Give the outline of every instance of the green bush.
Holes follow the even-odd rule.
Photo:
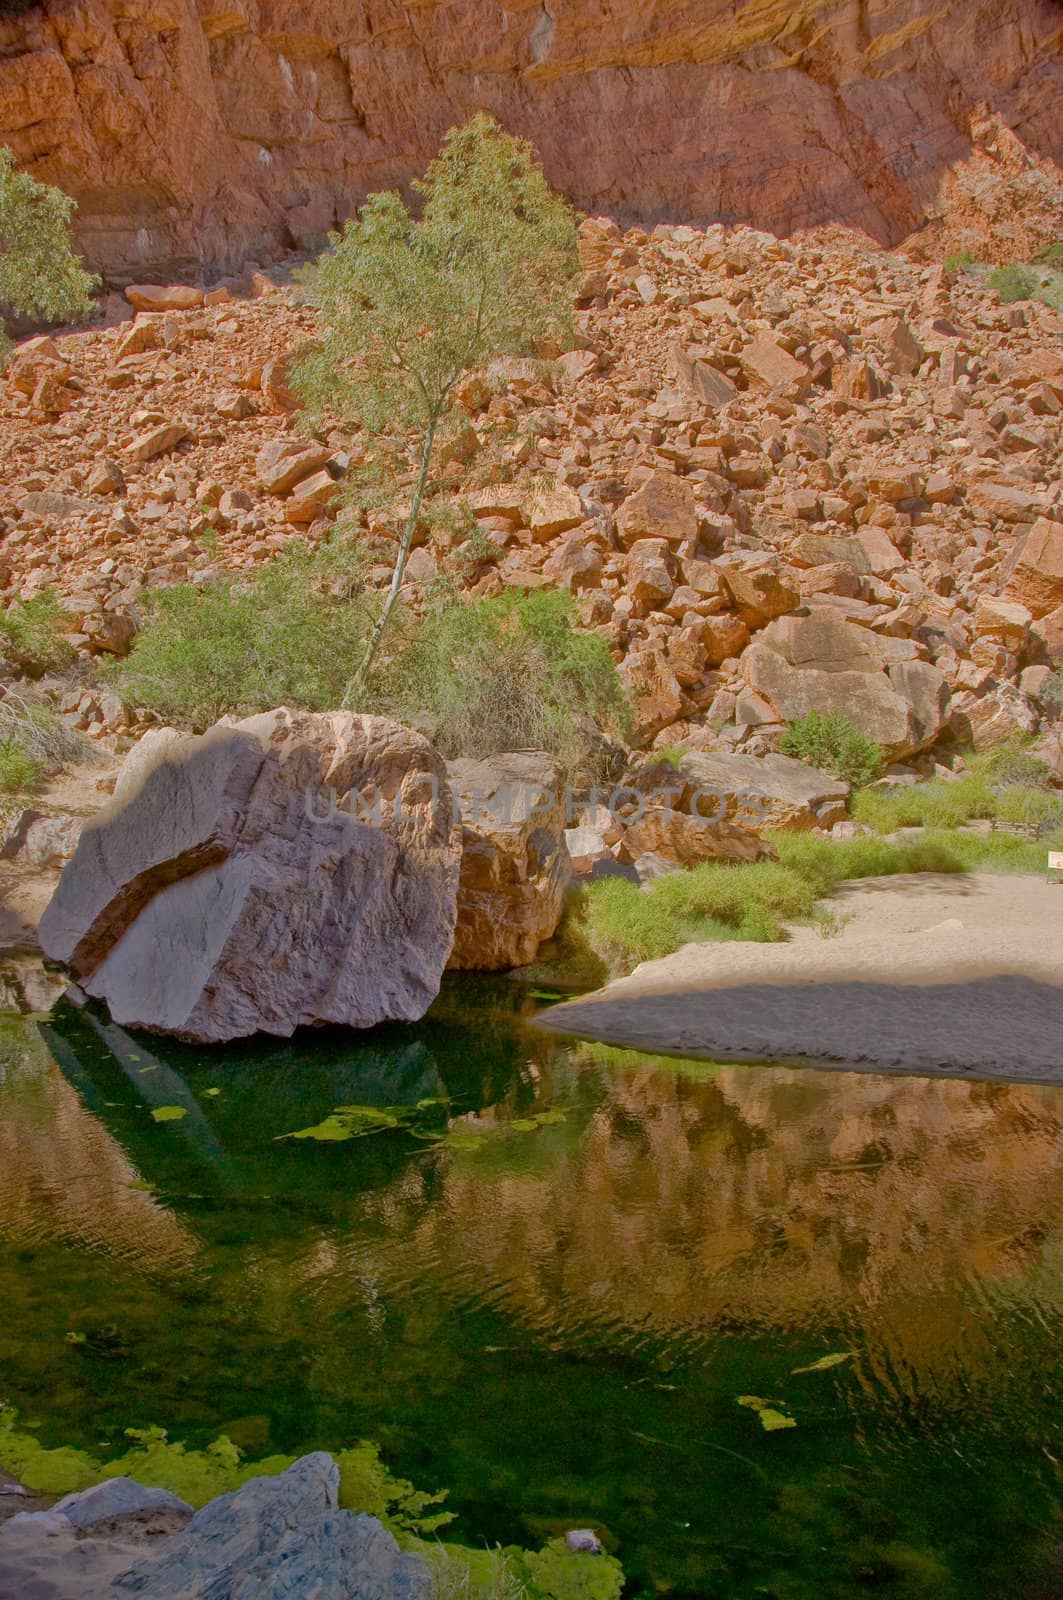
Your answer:
[[[932,779],[908,786],[865,790],[853,798],[853,817],[883,834],[905,827],[955,828],[977,820],[990,820],[1001,824],[1046,827],[1063,820],[1063,794],[1051,788],[1051,773],[1045,763],[1021,748],[1007,747],[968,759],[968,769],[960,778],[949,780]]]
[[[75,208],[73,201],[57,189],[42,184],[16,168],[12,151],[0,146],[0,304],[18,314],[56,321],[87,314],[92,306],[91,294],[99,281],[87,274],[72,249],[69,222]],[[30,8],[20,0],[2,0],[7,11],[16,15]],[[0,321],[0,367],[10,347]]]
[[[965,270],[978,264],[976,258],[969,249],[962,249],[948,256],[943,263],[947,271]]]
[[[75,626],[74,620],[63,612],[53,589],[48,588],[27,601],[15,600],[0,616],[0,649],[12,668],[32,678],[38,678],[47,672],[59,669],[74,659],[75,651],[63,634]]]
[[[613,658],[601,638],[574,629],[575,604],[567,594],[546,589],[529,592],[511,590],[491,600],[469,602],[444,598],[407,637],[374,681],[374,706],[404,721],[427,717],[437,746],[447,758],[488,756],[506,750],[537,748],[555,753],[570,769],[593,761],[601,729],[622,736],[630,716]]]
[[[315,710],[339,707],[365,638],[365,616],[357,603],[329,592],[323,557],[299,545],[249,577],[220,578],[202,587],[183,583],[157,592],[149,598],[150,618],[138,636],[131,654],[108,675],[122,696],[131,703],[159,711],[167,717],[200,731],[226,713],[246,715],[285,703]]]
[[[994,270],[988,277],[987,284],[990,289],[997,293],[999,300],[1005,304],[1029,300],[1035,296],[1041,285],[1040,275],[1029,267],[1018,263],[1009,263]]]
[[[780,740],[778,748],[784,754],[806,762],[820,770],[848,781],[855,790],[872,783],[880,776],[885,764],[883,752],[879,746],[867,738],[842,713],[813,711],[790,726]]]
[[[0,793],[7,795],[24,794],[32,788],[41,772],[41,765],[29,752],[22,741],[14,735],[0,736]]]

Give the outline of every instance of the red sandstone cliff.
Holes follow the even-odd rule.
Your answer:
[[[537,143],[551,178],[583,207],[644,220],[747,220],[779,232],[834,219],[894,243],[933,214],[946,172],[969,153],[968,117],[981,104],[1000,114],[1034,152],[1063,157],[1063,8],[1057,0],[490,0],[47,0],[20,18],[0,16],[0,138],[30,170],[77,196],[81,244],[92,261],[121,279],[227,266],[314,239],[374,189],[399,182],[424,165],[448,126],[480,106]]]

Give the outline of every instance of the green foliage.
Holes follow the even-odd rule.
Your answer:
[[[246,1462],[237,1446],[224,1435],[202,1450],[187,1449],[182,1443],[169,1441],[165,1430],[157,1427],[125,1430],[133,1445],[105,1465],[84,1451],[63,1447],[47,1450],[26,1427],[20,1428],[17,1410],[0,1404],[0,1465],[35,1493],[57,1495],[78,1491],[106,1479],[128,1475],[144,1486],[166,1488],[198,1508],[219,1495],[233,1491],[253,1477],[280,1473],[297,1458],[280,1454]],[[393,1532],[427,1537],[454,1518],[437,1509],[445,1493],[428,1494],[390,1473],[373,1444],[363,1441],[334,1455],[340,1470],[339,1505],[379,1517]]]
[[[1006,826],[1031,826],[1049,829],[1063,822],[1063,794],[1051,787],[1051,774],[1045,763],[1021,748],[1006,747],[969,759],[966,772],[954,780],[933,779],[911,785],[862,791],[854,798],[853,817],[880,832],[889,833],[904,827],[954,828],[977,820],[990,820]]]
[[[339,1504],[342,1508],[376,1516],[396,1535],[411,1535],[421,1538],[431,1536],[454,1520],[454,1514],[439,1509],[446,1496],[446,1491],[430,1493],[416,1489],[413,1484],[392,1474],[381,1460],[378,1448],[367,1440],[334,1454],[340,1470]]]
[[[662,762],[677,770],[683,757],[688,753],[683,746],[664,746],[654,748],[650,753],[650,757],[653,761]]]
[[[1032,299],[1041,285],[1040,275],[1029,267],[1018,263],[1010,263],[996,268],[987,278],[987,286],[996,293],[1001,303],[1008,304]]]
[[[0,649],[14,670],[34,678],[67,665],[74,658],[75,650],[62,635],[74,627],[74,620],[64,613],[53,589],[48,587],[27,601],[15,600],[0,615]]]
[[[352,691],[357,698],[395,604],[423,502],[437,434],[452,406],[455,387],[462,376],[496,357],[529,353],[542,341],[559,338],[569,322],[578,263],[574,212],[547,184],[530,144],[511,138],[492,118],[482,114],[448,133],[439,156],[415,188],[423,202],[416,219],[396,192],[374,194],[307,277],[322,332],[320,345],[300,363],[293,380],[311,409],[348,413],[376,434],[391,435],[411,430],[416,434],[418,465],[387,601],[373,630]]]
[[[1054,243],[1038,253],[1034,258],[1035,263],[1049,268],[1063,270],[1063,241]]]
[[[1006,833],[988,835],[934,832],[896,843],[871,835],[838,842],[824,835],[779,833],[770,836],[779,856],[778,862],[710,863],[661,877],[646,890],[621,878],[606,878],[587,885],[570,912],[565,937],[585,945],[612,971],[627,971],[637,963],[669,955],[687,942],[737,938],[769,943],[784,937],[784,923],[816,917],[818,900],[849,879],[906,873],[987,870],[1043,872],[1046,846],[1054,849],[1052,838],[1037,842]]]
[[[501,1550],[475,1550],[453,1545],[440,1544],[417,1549],[429,1560],[432,1570],[432,1600],[530,1600],[529,1591],[510,1558]]]
[[[866,737],[842,713],[813,711],[790,726],[780,740],[778,747],[781,753],[806,762],[817,769],[846,780],[855,790],[872,783],[880,776],[884,766],[884,757],[881,748]]]
[[[317,710],[338,707],[364,639],[365,615],[357,604],[329,592],[323,563],[330,559],[298,545],[248,577],[221,578],[201,587],[185,583],[158,591],[149,600],[151,615],[127,659],[112,669],[110,677],[123,697],[200,731],[226,713],[248,714],[285,703]]]
[[[158,1123],[164,1123],[182,1120],[188,1113],[187,1108],[176,1105],[163,1105],[153,1109],[151,1114],[154,1121]]]
[[[619,1562],[606,1553],[573,1552],[567,1549],[564,1539],[552,1539],[538,1552],[524,1554],[522,1563],[534,1593],[546,1600],[619,1600],[623,1586],[623,1571]]]
[[[13,152],[0,146],[0,304],[17,314],[57,321],[87,314],[91,308],[91,292],[98,282],[86,272],[71,248],[70,221],[75,202],[60,192],[15,169]],[[0,327],[0,360],[8,344]]]
[[[306,278],[323,327],[320,348],[302,363],[296,382],[312,406],[347,410],[373,431],[427,430],[442,416],[457,379],[493,356],[530,352],[539,340],[557,335],[566,324],[577,265],[574,213],[549,187],[528,143],[510,138],[496,122],[482,114],[448,134],[439,157],[414,187],[424,201],[416,220],[396,192],[374,194]]]
[[[23,794],[32,789],[41,772],[41,765],[27,750],[23,742],[15,735],[0,736],[0,793],[7,795]]]
[[[752,1395],[737,1396],[737,1404],[755,1412],[764,1431],[771,1433],[795,1428],[797,1424],[795,1418],[778,1408],[786,1402],[774,1402]]]
[[[507,750],[535,748],[551,751],[571,768],[593,759],[597,734],[590,721],[619,736],[628,728],[629,713],[615,665],[606,644],[595,635],[578,633],[573,627],[574,601],[561,591],[541,589],[526,593],[513,589],[494,599],[471,602],[445,600],[434,609],[378,676],[375,699],[379,708],[405,721],[420,713],[430,718],[435,741],[445,757],[481,757]]]
[[[954,271],[965,270],[976,265],[976,259],[973,253],[968,249],[962,249],[948,256],[944,262],[945,270]]]

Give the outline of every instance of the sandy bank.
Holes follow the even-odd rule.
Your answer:
[[[629,1048],[692,1057],[793,1062],[936,1075],[968,1075],[1030,1081],[1063,1082],[1063,886],[1032,876],[925,874],[853,881],[828,902],[842,926],[832,938],[802,926],[784,944],[691,944],[584,998],[555,1007],[539,1019],[544,1027]]]

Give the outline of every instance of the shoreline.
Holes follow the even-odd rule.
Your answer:
[[[686,1058],[937,1076],[975,1077],[1063,1085],[1063,887],[1038,877],[981,873],[967,875],[925,874],[847,882],[826,903],[842,923],[830,938],[809,927],[794,928],[785,944],[723,943],[689,944],[672,955],[648,963],[590,995],[554,1007],[537,1018],[537,1026],[614,1046]]]

